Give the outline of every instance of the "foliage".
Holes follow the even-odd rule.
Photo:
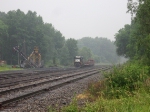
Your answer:
[[[105,81],[98,81],[96,82],[90,82],[88,85],[87,93],[91,93],[89,94],[95,97],[96,96],[97,98],[100,94],[100,91],[104,90],[105,86]]]
[[[2,58],[4,53],[3,47],[4,49],[6,46],[6,44],[4,44],[7,39],[8,35],[8,27],[4,22],[0,20],[0,58]]]
[[[95,63],[100,63],[101,61],[100,57],[97,55],[92,54],[92,58],[94,59]]]
[[[133,97],[130,97],[118,99],[114,99],[110,100],[109,99],[99,98],[96,102],[92,103],[87,103],[87,105],[80,111],[83,112],[149,112],[150,108],[149,107],[150,102],[149,97],[150,99],[150,94],[144,91],[143,92],[135,93],[137,94]]]
[[[48,112],[57,112],[56,109],[52,108],[54,107],[49,106],[48,108]]]
[[[84,57],[84,61],[88,61],[87,60],[92,58],[92,53],[90,49],[86,47],[82,47],[84,48],[79,49],[78,54],[79,55]]]
[[[74,39],[71,38],[66,40],[66,44],[65,44],[68,50],[69,54],[68,53],[69,57],[68,60],[71,62],[69,63],[73,62],[74,58],[75,55],[76,57],[78,49],[77,45],[77,41]]]
[[[139,55],[142,59],[143,57],[144,62],[146,59],[147,63],[146,64],[150,65],[150,61],[149,52],[150,48],[148,43],[150,40],[149,36],[150,30],[149,32],[150,25],[149,20],[150,14],[149,5],[150,7],[150,2],[149,0],[145,0],[142,4],[139,5],[136,15],[136,23],[140,24],[139,29],[138,27],[137,32],[140,32],[140,36],[137,36],[137,46],[139,53]]]
[[[89,112],[142,112],[146,112],[150,111],[150,106],[149,108],[150,102],[150,93],[149,95],[150,89],[149,90],[150,84],[150,73],[149,69],[150,61],[150,43],[149,45],[150,39],[150,24],[149,20],[150,16],[150,11],[149,9],[150,5],[150,1],[148,0],[128,0],[128,12],[130,12],[132,16],[132,20],[131,25],[125,25],[123,29],[122,27],[115,36],[116,40],[115,43],[117,46],[117,53],[124,56],[128,57],[133,60],[139,60],[134,63],[129,63],[125,65],[122,67],[114,67],[113,72],[109,73],[104,76],[108,79],[106,79],[103,90],[98,91],[98,89],[97,85],[102,86],[99,84],[91,84],[91,86],[89,86],[89,93],[90,93],[97,96],[99,93],[99,99],[94,102],[89,102],[81,109],[78,111]],[[83,43],[80,44],[83,45]]]
[[[90,94],[88,100],[85,105],[81,107],[80,105],[70,104],[68,107],[68,108],[65,107],[64,109],[68,109],[73,110],[74,108],[79,110],[73,112],[121,112],[130,112],[128,111],[135,112],[146,112],[150,110],[149,106],[150,104],[150,93],[149,95],[150,89],[149,90],[150,85],[149,73],[149,68],[150,67],[139,64],[139,62],[134,62],[126,64],[125,65],[119,68],[114,67],[113,72],[107,72],[105,75],[107,79],[106,79],[102,81],[90,83],[88,87],[88,94]],[[94,101],[89,99],[94,96]]]
[[[39,52],[40,52],[42,56],[42,60],[44,60],[45,64],[48,66],[57,65],[55,64],[69,65],[72,63],[72,59],[77,53],[78,48],[77,47],[77,41],[73,39],[71,39],[65,40],[65,38],[61,33],[61,32],[56,30],[50,23],[44,23],[42,17],[38,16],[36,12],[28,11],[26,14],[19,9],[18,10],[14,10],[7,13],[0,12],[0,52],[1,56],[0,59],[3,60],[7,61],[8,64],[12,64],[14,65],[18,64],[18,55],[13,49],[14,46],[19,46],[20,50],[28,57],[33,50],[34,46],[38,46],[39,48]],[[66,62],[65,61],[66,59],[70,60]],[[22,60],[21,56],[20,59]],[[64,56],[59,56],[62,55]]]
[[[128,25],[125,25],[124,28],[120,29],[116,35],[115,36],[115,40],[116,38],[115,43],[117,47],[117,51],[116,49],[118,55],[123,55],[121,56],[129,57],[127,54],[128,48],[127,47],[129,42],[130,36],[130,27],[132,26]]]
[[[61,50],[60,49],[60,54],[61,58],[60,56],[61,60],[60,62],[61,64],[67,66],[65,65],[69,65],[69,63],[71,63],[69,59],[70,59],[69,55],[70,57],[69,52],[69,51],[67,46],[63,46]],[[73,61],[72,60],[72,62],[73,62]]]
[[[63,112],[79,112],[79,110],[77,105],[77,101],[78,100],[74,99],[73,100],[70,104],[70,105],[63,108],[62,111]]]
[[[131,59],[136,59],[140,60],[145,64],[150,65],[150,57],[149,53],[150,49],[149,43],[150,39],[149,37],[150,31],[149,32],[150,26],[149,20],[150,16],[150,9],[149,11],[150,1],[148,0],[139,0],[135,1],[131,0],[128,0],[128,12],[130,12],[132,16],[132,18],[131,25],[125,25],[125,27],[119,30],[117,34],[115,36],[116,40],[115,42],[117,47],[117,51],[119,55],[123,55],[130,58]]]
[[[102,63],[109,63],[114,64],[118,62],[118,57],[116,53],[116,48],[114,44],[114,42],[112,42],[106,38],[102,38],[98,37],[94,38],[89,37],[85,37],[83,38],[78,40],[78,46],[80,50],[79,53],[80,55],[81,50],[86,50],[83,52],[87,52],[87,50],[91,50],[88,52],[91,52],[92,56],[92,58],[93,58],[98,61],[95,62],[99,62],[100,61]]]
[[[107,78],[107,86],[108,86],[105,92],[105,95],[109,97],[111,97],[112,96],[117,98],[122,97],[127,95],[127,96],[135,90],[137,90],[142,86],[143,82],[147,79],[149,72],[149,68],[148,66],[144,66],[144,67],[137,64],[126,64],[128,65],[124,65],[123,68],[114,68],[113,73],[110,73],[104,76]]]

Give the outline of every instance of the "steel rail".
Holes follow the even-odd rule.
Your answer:
[[[7,99],[9,100],[0,101],[0,107],[1,107],[8,104],[21,100],[21,99],[31,97],[31,96],[39,94],[44,92],[48,90],[53,90],[61,87],[68,84],[69,83],[71,83],[81,79],[85,78],[94,74],[99,73],[99,71],[97,70],[93,70],[85,72],[87,74],[82,76],[75,78],[70,79],[72,80],[65,81],[55,85],[51,86],[38,90],[33,91],[25,94],[24,95],[16,96],[18,97]],[[107,68],[103,69],[104,70],[102,71],[107,70],[111,68]]]
[[[14,91],[16,91],[20,89],[23,89],[31,87],[40,85],[54,82],[55,81],[61,80],[64,79],[75,76],[85,73],[87,73],[95,70],[96,69],[92,70],[94,69],[88,71],[84,72],[86,71],[82,72],[76,73],[72,75],[60,77],[56,77],[56,78],[45,81],[34,84],[31,84],[20,87],[13,88],[8,90],[0,91],[0,95],[2,95],[9,92]],[[102,69],[102,68],[101,67],[101,69]]]
[[[3,80],[3,83],[1,80],[0,84],[0,88],[9,87],[7,86],[12,86],[23,83],[31,82],[32,80],[32,82],[35,81],[39,80],[40,79],[44,79],[50,77],[54,75],[56,75],[61,72],[73,72],[73,70],[75,71],[78,69],[73,69],[74,70],[71,69],[67,70],[57,71],[50,72],[52,71],[47,72],[49,71],[44,72],[46,71],[42,72],[44,71],[41,72],[41,71],[34,74],[32,74],[28,73],[31,74],[26,76],[27,77],[17,77],[12,80],[13,79]],[[46,74],[48,73],[55,73],[53,74]],[[45,75],[40,75],[42,73]]]

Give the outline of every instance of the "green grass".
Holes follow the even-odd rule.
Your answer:
[[[142,91],[144,92],[137,93],[132,97],[123,98],[117,99],[104,99],[103,97],[98,99],[98,100],[93,103],[87,103],[87,105],[82,109],[78,111],[85,112],[150,112],[150,94],[146,92]],[[77,110],[76,112],[78,112]]]
[[[122,98],[118,99],[106,99],[102,97],[98,98],[96,101],[91,103],[92,102],[87,102],[87,104],[83,107],[79,107],[77,104],[77,102],[73,102],[68,106],[63,108],[62,112],[150,112],[150,94],[145,91],[141,90],[141,91],[136,93],[133,97]]]
[[[4,65],[6,66],[0,66],[0,72],[4,71],[17,70],[21,70],[21,68],[12,68],[12,66],[8,65]]]
[[[62,107],[62,112],[150,112],[150,75],[149,66],[144,66],[137,63],[127,63],[119,68],[115,67],[114,66],[113,72],[105,73],[105,79],[101,81],[89,83],[88,88],[84,94],[83,96],[88,94],[88,99],[87,103],[83,106],[78,105],[78,101],[82,100],[77,98],[79,97],[75,97],[75,99],[67,106],[63,108]]]

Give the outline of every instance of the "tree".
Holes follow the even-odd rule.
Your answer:
[[[5,43],[7,39],[8,35],[8,27],[4,22],[0,20],[0,59],[4,59],[4,55],[6,46],[6,43]]]
[[[130,27],[132,26],[128,25],[125,25],[124,28],[120,29],[116,35],[115,36],[115,40],[116,38],[115,43],[117,47],[117,51],[116,49],[118,55],[122,56],[129,57],[127,54],[128,50],[127,45],[128,47],[130,36]]]
[[[82,47],[84,48],[80,49],[78,55],[79,53],[79,55],[84,57],[84,59],[83,57],[84,61],[88,61],[87,60],[92,58],[92,53],[90,49],[86,47]]]
[[[149,11],[150,1],[148,0],[140,0],[135,2],[135,0],[133,3],[133,0],[129,0],[128,5],[129,3],[128,11],[132,13],[134,13],[135,17],[133,18],[132,19],[132,24],[134,21],[134,26],[136,26],[135,31],[134,29],[134,33],[132,33],[132,39],[135,38],[136,40],[136,44],[137,54],[138,58],[143,60],[148,64],[150,64],[150,58],[149,54],[150,48],[148,43],[150,38],[149,39],[150,29],[149,31],[150,27],[150,20],[149,22],[150,14],[150,9]]]
[[[70,64],[69,57],[69,51],[67,47],[67,46],[64,45],[60,51],[60,57],[59,55],[60,63],[61,65],[65,65],[65,66]]]
[[[13,51],[13,47],[15,46],[19,46],[20,50],[25,53],[28,57],[33,50],[34,46],[38,46],[39,48],[39,52],[40,52],[42,56],[42,60],[45,60],[45,62],[48,62],[54,58],[57,58],[58,60],[59,50],[64,46],[65,42],[65,38],[62,36],[61,32],[56,30],[50,23],[45,23],[45,25],[41,16],[38,16],[36,12],[28,11],[27,14],[26,14],[19,9],[17,10],[10,11],[6,14],[0,11],[0,18],[2,21],[7,27],[7,29],[2,26],[4,26],[5,25],[1,25],[1,31],[2,30],[6,29],[7,31],[7,36],[3,36],[3,38],[0,37],[2,43],[4,43],[5,47],[4,51],[3,52],[3,59],[7,61],[8,64],[17,64],[18,60],[17,58],[17,54],[14,52]],[[2,47],[3,45],[0,44]]]
[[[98,37],[93,38],[89,37],[85,37],[83,38],[78,40],[78,46],[81,50],[84,46],[85,47],[91,50],[92,54],[92,55],[96,55],[99,56],[99,59],[97,57],[98,61],[100,59],[100,61],[106,63],[106,62],[109,63],[107,62],[112,63],[117,63],[118,59],[118,57],[116,53],[116,45],[115,47],[114,42],[112,42],[106,38]]]
[[[71,39],[67,39],[66,42],[66,47],[68,48],[69,54],[69,58],[70,62],[73,62],[74,56],[78,55],[77,54],[78,49],[77,45],[77,41],[75,39],[69,38]]]

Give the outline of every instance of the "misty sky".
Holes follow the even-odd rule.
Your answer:
[[[83,37],[94,37],[92,38],[99,37],[105,37],[111,40],[114,40],[114,36],[116,32],[117,33],[119,29],[124,27],[125,24],[130,24],[131,20],[131,15],[126,13],[127,9],[127,0],[0,0],[0,11],[3,12],[7,12],[11,10],[15,10],[19,9],[24,12],[27,13],[28,10],[34,11],[43,18],[44,22],[51,23],[54,27],[56,29],[60,31],[66,39],[70,38],[79,39]]]

